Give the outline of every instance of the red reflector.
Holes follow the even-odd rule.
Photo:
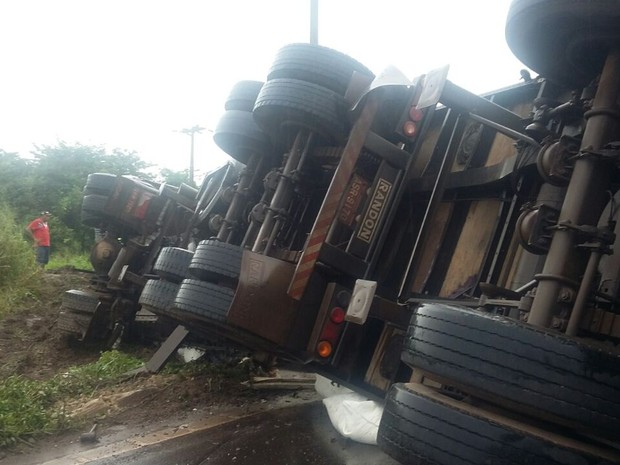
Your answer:
[[[403,134],[407,137],[412,137],[416,134],[417,130],[417,126],[416,125],[413,121],[406,121],[403,126],[402,130]]]
[[[419,109],[415,107],[411,107],[409,111],[409,116],[412,121],[417,122],[421,121],[423,117],[423,112]]]
[[[331,311],[330,317],[331,321],[337,324],[344,322],[346,313],[343,308],[339,307],[334,307]]]
[[[318,355],[324,358],[326,358],[330,356],[332,352],[332,345],[330,342],[323,340],[324,341],[320,341],[317,345],[317,351]]]

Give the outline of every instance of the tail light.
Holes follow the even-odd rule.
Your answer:
[[[333,350],[333,344],[326,340],[321,340],[317,345],[317,354],[322,358],[327,358],[332,354]]]
[[[401,141],[406,143],[413,141],[417,135],[420,122],[423,120],[425,112],[417,107],[418,94],[419,88],[415,86],[409,89],[408,97],[406,99],[406,103],[402,109],[401,115],[395,130]]]
[[[424,115],[423,111],[419,109],[415,106],[411,106],[410,110],[409,111],[409,116],[410,120],[417,123],[417,122],[421,121]]]
[[[402,131],[403,135],[404,135],[409,138],[413,138],[417,132],[417,127],[416,123],[410,120],[408,120],[403,124]]]
[[[324,302],[326,305],[323,309],[321,318],[316,322],[320,324],[315,329],[317,335],[313,340],[315,341],[313,350],[320,360],[326,361],[333,355],[342,334],[345,325],[346,307],[349,303],[351,294],[346,290],[335,291],[335,287],[333,292],[329,291],[325,294],[332,294]]]
[[[346,311],[341,306],[336,306],[330,309],[329,317],[325,319],[319,338],[319,341],[316,348],[316,353],[323,359],[329,358],[332,354],[333,350],[336,346],[342,332],[344,325]]]
[[[408,141],[413,140],[417,134],[418,130],[418,126],[420,122],[424,116],[424,112],[416,107],[415,104],[411,104],[401,119],[401,124],[400,134],[405,137]]]
[[[402,131],[403,135],[410,139],[414,138],[417,133],[418,123],[423,119],[424,113],[419,109],[413,105],[409,108],[408,115],[408,119],[405,120],[402,127]]]
[[[346,311],[341,307],[334,307],[331,311],[330,315],[330,319],[333,323],[338,324],[343,323],[345,319],[346,313]]]

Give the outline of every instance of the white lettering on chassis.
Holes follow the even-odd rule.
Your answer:
[[[370,243],[374,234],[384,206],[391,190],[392,184],[383,179],[379,179],[377,186],[373,194],[357,235],[359,239],[365,242]]]

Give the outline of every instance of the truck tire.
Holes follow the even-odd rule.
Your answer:
[[[273,152],[273,146],[267,134],[261,129],[257,125],[251,112],[234,110],[229,110],[223,114],[218,123],[214,132],[213,137],[214,142],[226,153],[236,160],[246,165],[253,154],[265,156]]]
[[[225,110],[229,111],[232,110],[251,112],[254,106],[255,101],[264,83],[260,81],[243,80],[236,83],[232,88],[225,102]]]
[[[84,225],[95,228],[101,228],[102,225],[107,225],[110,219],[101,214],[82,210],[81,213],[81,221]]]
[[[92,195],[102,195],[107,196],[111,193],[102,189],[96,188],[92,188],[85,186],[82,192],[83,196]]]
[[[394,384],[389,392],[379,427],[377,440],[379,447],[389,455],[404,464],[463,465],[485,464],[490,465],[575,465],[580,464],[599,465],[617,463],[620,454],[605,448],[599,448],[566,438],[514,420],[508,420],[443,395],[423,385],[405,384]]]
[[[83,196],[81,212],[81,220],[83,224],[92,227],[99,227],[100,224],[108,222],[111,219],[104,213],[104,209],[108,201],[108,196],[97,194],[92,194]]]
[[[373,79],[374,75],[367,67],[349,56],[340,52],[323,46],[301,43],[285,45],[278,51],[267,76],[267,80],[280,79],[298,79],[324,87],[344,96],[354,71]]]
[[[188,268],[194,254],[190,251],[185,249],[174,247],[165,247],[162,248],[154,265],[153,266],[153,271],[163,279],[170,281],[177,284],[187,277]]]
[[[189,267],[189,274],[200,280],[217,282],[222,281],[234,282],[239,278],[243,249],[239,246],[210,239],[201,241],[197,247]]]
[[[69,290],[64,293],[62,300],[62,308],[66,310],[77,311],[94,314],[98,304],[99,304],[99,298],[96,294],[80,290]]]
[[[84,196],[82,202],[82,210],[84,210],[95,213],[103,213],[103,212],[108,201],[108,196],[102,195],[97,195],[93,194]]]
[[[507,43],[517,58],[527,66],[549,79],[570,86],[585,86],[600,72],[608,52],[614,48],[620,46],[620,29],[616,26],[620,21],[620,8],[617,0],[594,0],[588,1],[566,0],[513,0],[508,13],[505,31]]]
[[[86,183],[84,187],[84,194],[87,195],[93,194],[108,195],[114,191],[117,181],[117,176],[112,174],[104,173],[93,173],[88,175]]]
[[[85,336],[87,333],[93,320],[92,315],[71,310],[64,310],[60,309],[57,321],[56,320],[57,329],[75,338],[79,341],[83,341]]]
[[[536,328],[508,318],[494,316],[464,308],[444,305],[423,305],[413,314],[405,341],[402,360],[407,364],[452,381],[465,391],[489,395],[526,407],[532,415],[552,418],[576,427],[617,433],[620,429],[620,353],[611,349],[591,346],[570,337]]]
[[[342,96],[324,87],[301,80],[293,79],[272,79],[263,86],[256,100],[253,113],[257,124],[278,143],[290,144],[300,128],[306,128],[325,138],[326,142],[341,141],[349,128],[346,112],[347,106]]]
[[[167,309],[171,306],[179,289],[179,285],[168,281],[151,279],[146,282],[138,301],[139,304],[148,309],[152,309],[154,313],[165,313]]]
[[[172,309],[192,313],[219,322],[225,322],[227,313],[234,296],[234,290],[229,288],[206,282],[192,279],[185,279],[182,282],[172,305]]]

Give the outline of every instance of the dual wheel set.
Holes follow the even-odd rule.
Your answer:
[[[348,109],[345,94],[352,76],[355,72],[370,80],[374,76],[370,70],[352,58],[335,50],[311,44],[291,44],[280,48],[264,81],[241,81],[234,85],[225,103],[225,112],[220,119],[213,135],[215,143],[231,157],[247,166],[243,176],[239,181],[234,198],[216,238],[224,241],[242,245],[256,252],[269,254],[281,231],[304,227],[305,222],[298,216],[307,210],[304,203],[309,201],[302,192],[326,176],[320,170],[321,163],[305,155],[317,147],[337,145],[344,140],[349,130]],[[285,232],[279,242],[283,249],[296,249],[302,246],[293,237],[302,237],[307,231],[297,231],[286,238]]]
[[[195,252],[175,247],[166,247],[162,249],[152,269],[161,279],[149,279],[142,291],[139,301],[142,307],[156,314],[166,316],[183,323],[196,320],[225,323],[228,310],[232,302],[241,266],[242,249],[237,246],[210,239],[199,242]]]
[[[226,111],[221,118],[214,132],[214,140],[219,147],[235,159],[246,164],[255,153],[262,155],[275,155],[279,152],[288,150],[298,131],[304,129],[316,133],[325,144],[342,141],[349,129],[347,115],[348,106],[344,97],[352,74],[357,73],[371,80],[374,75],[369,69],[352,58],[335,50],[315,45],[299,43],[287,45],[281,48],[273,61],[265,82],[251,81],[241,81],[233,87],[225,104]]]
[[[379,431],[378,442],[385,451],[404,463],[436,464],[593,464],[620,463],[620,445],[617,441],[620,428],[620,354],[610,346],[591,344],[553,332],[538,329],[521,322],[460,307],[430,304],[419,307],[411,320],[405,340],[402,361],[413,369],[416,383],[396,384],[390,389]]]
[[[104,211],[110,195],[112,194],[116,186],[117,178],[115,175],[104,173],[93,173],[88,176],[83,192],[81,215],[81,220],[83,224],[99,229],[103,225],[114,220],[107,216]]]
[[[88,175],[83,191],[81,210],[81,221],[84,225],[96,228],[107,228],[119,231],[126,231],[131,234],[138,234],[133,225],[129,224],[107,213],[106,208],[110,197],[114,192],[117,187],[118,181],[118,176],[107,173],[92,173]],[[187,203],[191,203],[196,194],[195,190],[184,185],[178,189],[178,194],[186,199]],[[157,189],[149,183],[129,175],[125,175],[123,178],[131,179],[145,189],[148,189],[156,193]]]
[[[69,290],[64,293],[62,301],[61,309],[57,323],[59,329],[67,333],[75,335],[79,341],[83,341],[87,339],[95,327],[92,322],[100,303],[98,295],[89,291],[75,290]]]

